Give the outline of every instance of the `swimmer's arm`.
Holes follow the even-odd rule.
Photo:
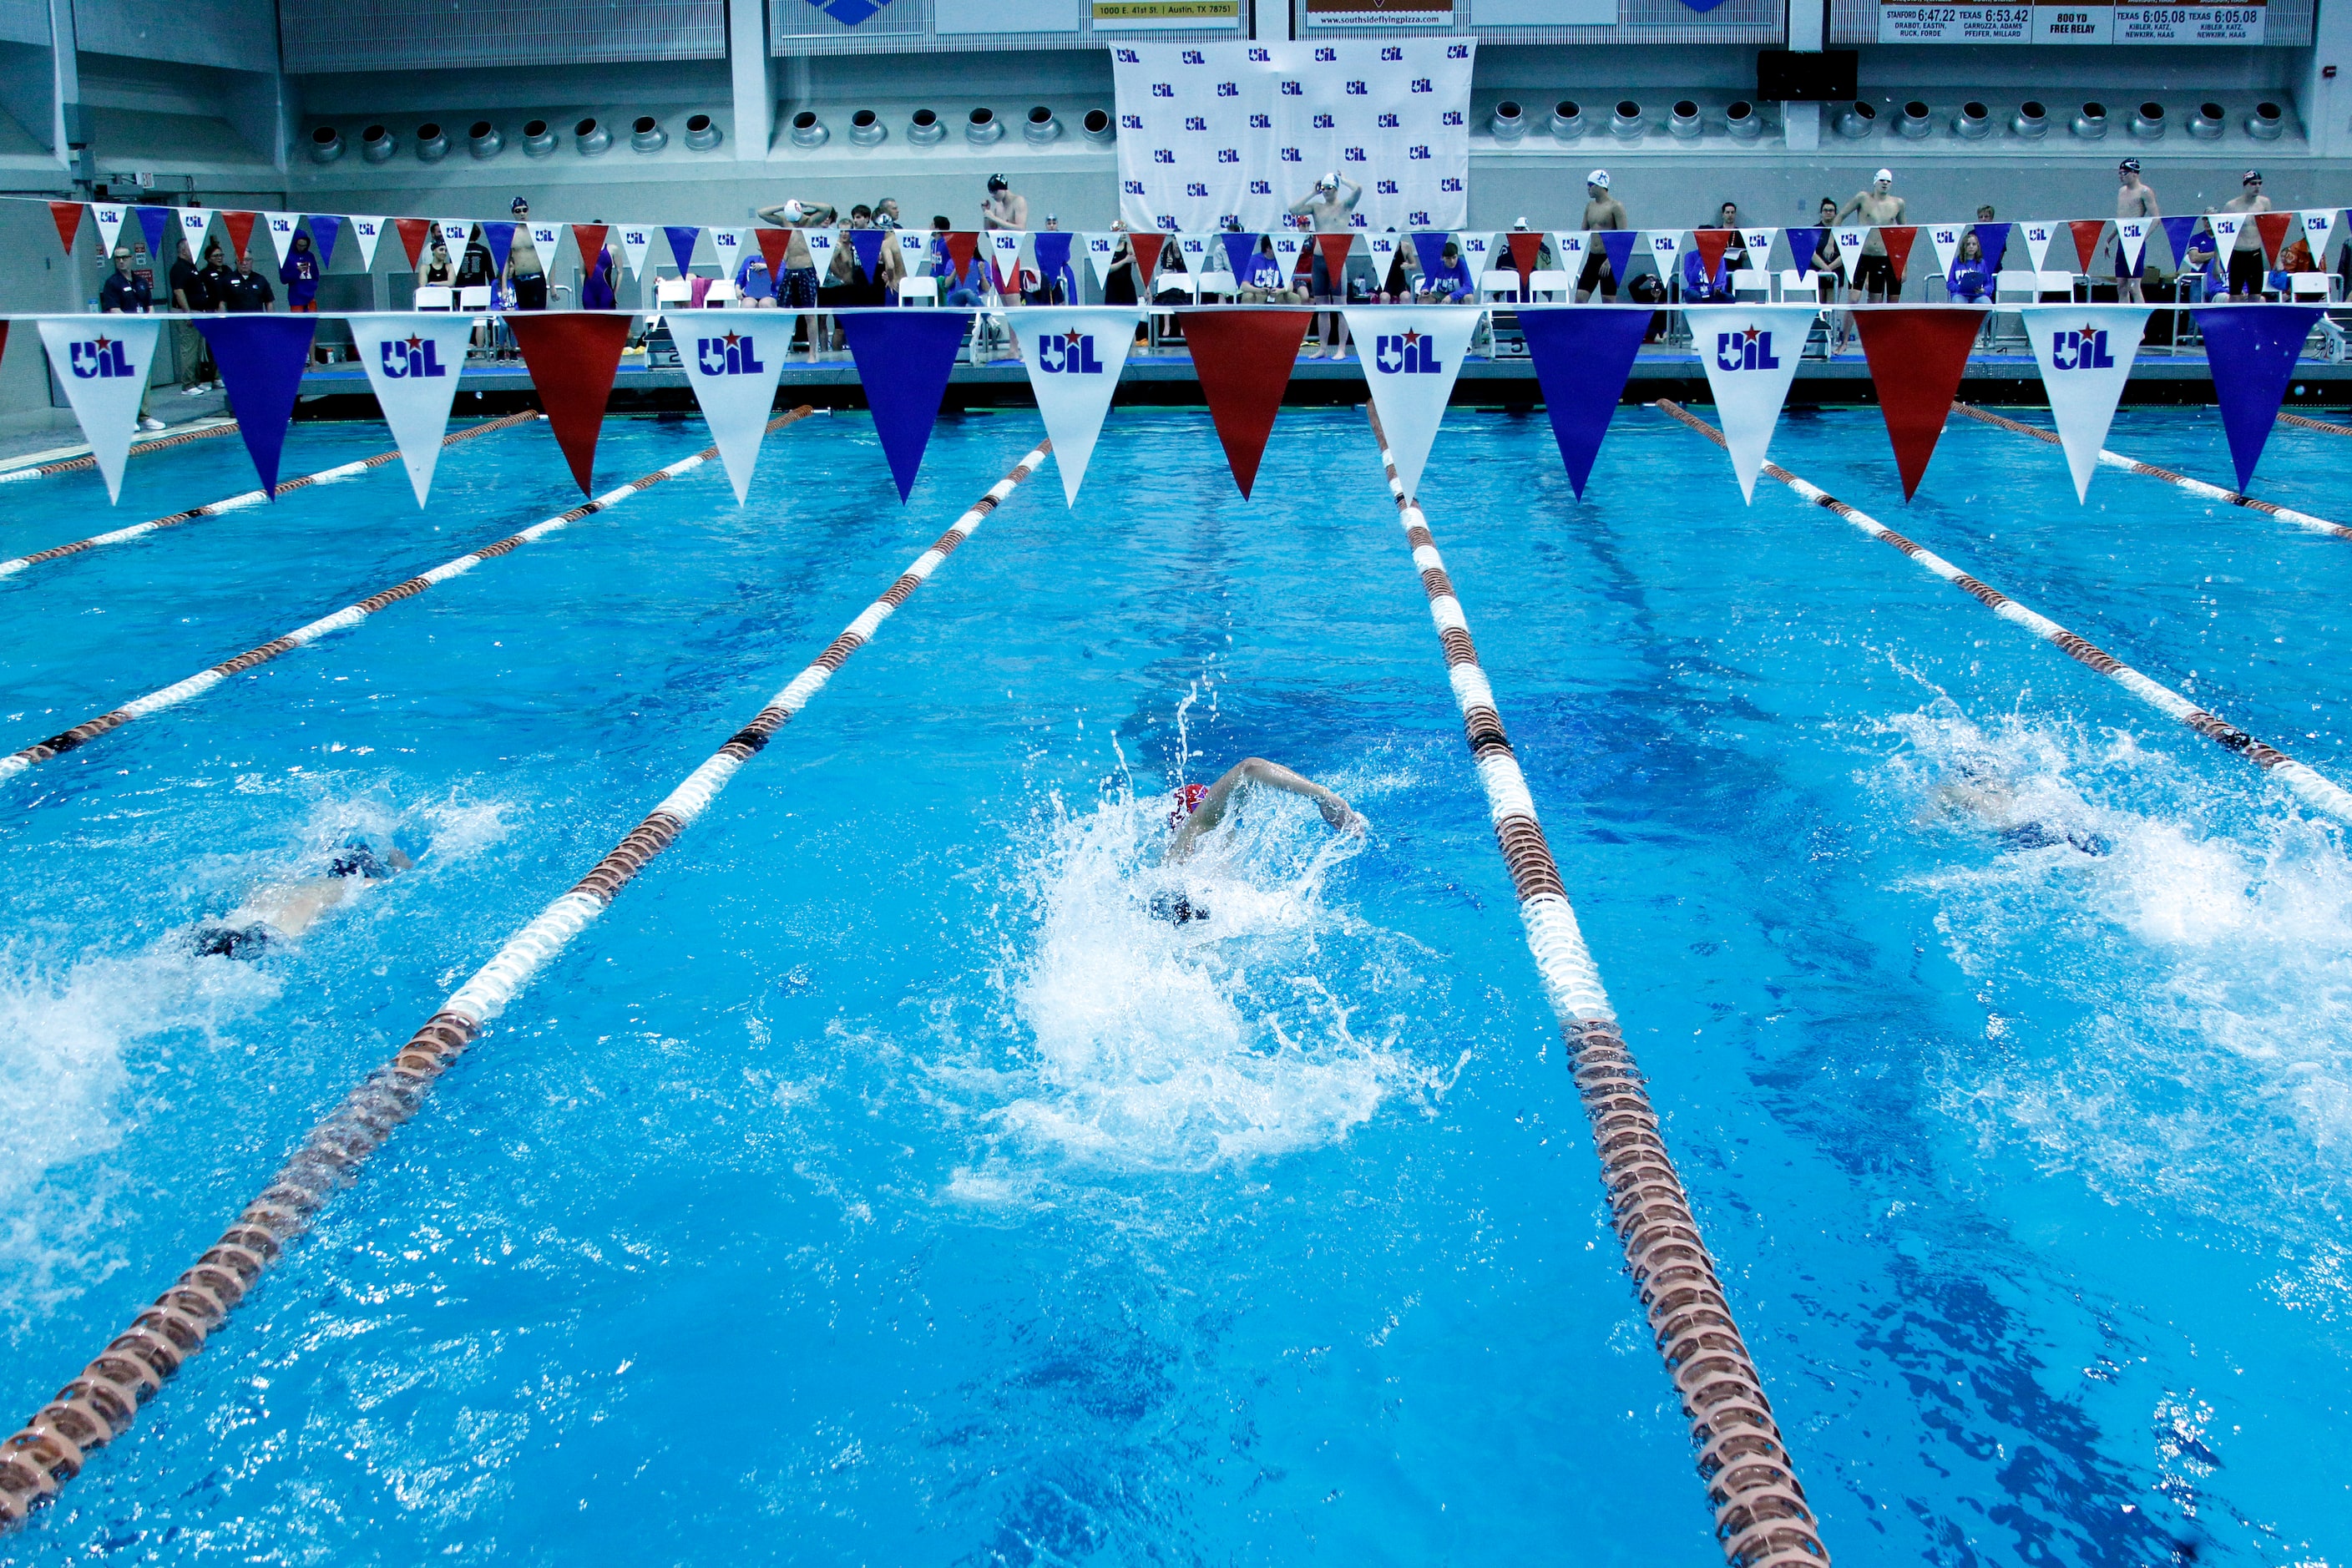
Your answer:
[[[1172,837],[1164,859],[1170,863],[1188,858],[1198,837],[1220,824],[1232,794],[1244,784],[1257,784],[1306,796],[1316,803],[1328,824],[1341,831],[1361,831],[1362,819],[1334,792],[1277,764],[1253,756],[1234,766],[1209,789],[1199,806]]]
[[[1836,212],[1834,222],[1843,222],[1847,216],[1860,215],[1864,208],[1864,201],[1869,192],[1859,193]]]

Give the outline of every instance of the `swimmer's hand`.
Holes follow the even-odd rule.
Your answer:
[[[1344,834],[1362,834],[1368,829],[1364,818],[1339,797],[1327,794],[1317,798],[1317,805],[1325,822],[1336,831]]]

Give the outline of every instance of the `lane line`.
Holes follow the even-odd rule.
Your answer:
[[[2352,528],[2139,461],[2103,449],[2099,455],[2100,464],[2165,481],[2204,498],[2268,514],[2314,531],[2352,539]],[[1954,402],[1954,412],[2054,446],[2062,444],[2057,434],[1962,403]]]
[[[257,489],[218,501],[0,563],[0,577],[9,576],[42,563],[269,500],[267,491]],[[278,493],[355,476],[400,458],[397,447],[368,458],[278,483]],[[441,444],[445,449],[480,436],[511,428],[543,417],[536,412],[524,412],[475,425],[446,435]]]
[[[133,441],[127,456],[135,457],[198,440],[235,433],[238,426],[234,419],[219,419],[144,440]],[[84,447],[82,455],[52,461],[33,462],[18,459],[18,464],[0,471],[0,485],[67,472],[96,468],[96,458]]]
[[[190,700],[226,680],[333,633],[353,626],[376,612],[598,512],[603,511],[655,485],[688,472],[718,456],[715,445],[560,514],[410,578],[173,684],[156,689],[39,742],[0,758],[0,780],[75,749],[126,723]],[[812,415],[813,407],[803,405],[770,422],[770,432]]]
[[[1761,469],[1808,500],[1848,521],[1866,535],[1900,551],[1932,574],[1969,594],[2003,619],[2024,627],[2093,670],[2110,679],[2151,707],[2252,762],[2289,785],[2305,803],[2344,823],[2352,824],[2352,792],[2119,660],[2100,648],[1962,571],[1947,561],[1769,460]],[[1654,405],[1722,447],[1720,432],[1667,399]]]
[[[1557,1019],[1600,1157],[1612,1220],[1659,1353],[1681,1397],[1727,1561],[1742,1568],[1827,1568],[1829,1555],[1674,1163],[1659,1132],[1659,1121],[1583,938],[1477,657],[1459,599],[1421,509],[1402,492],[1376,411],[1371,416],[1394,500],[1421,578],[1497,842],[1517,890],[1528,943]]]
[[[2295,426],[2344,436],[2352,436],[2352,426],[2323,421],[2283,411],[2278,416],[2280,421]]]
[[[957,547],[1045,461],[1051,445],[1043,441],[927,550],[813,661],[667,797],[579,881],[512,936],[393,1057],[350,1092],[337,1110],[310,1131],[269,1184],[208,1249],[0,1449],[0,1529],[20,1522],[82,1469],[91,1451],[128,1431],[142,1401],[152,1395],[220,1328],[291,1241],[310,1228],[320,1209],[403,1123],[415,1115],[433,1086],[478,1037],[488,1022],[709,805],[745,761],[757,754]]]

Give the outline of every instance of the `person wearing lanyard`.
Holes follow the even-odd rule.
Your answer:
[[[118,245],[113,253],[114,270],[101,287],[100,303],[102,313],[143,314],[152,311],[152,285],[131,269],[132,253],[129,247]],[[164,425],[148,414],[142,387],[138,427],[143,430],[162,430]]]
[[[287,286],[287,307],[289,311],[315,312],[320,268],[310,234],[298,231],[293,238],[291,251],[281,265],[278,280]]]

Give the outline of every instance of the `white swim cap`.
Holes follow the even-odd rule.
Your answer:
[[[1891,184],[1895,177],[1890,168],[1880,168],[1874,177],[1874,182],[1884,182]]]
[[[783,205],[782,210],[787,222],[796,223],[803,216],[804,209],[799,200],[793,199],[786,202]]]
[[[1612,187],[1610,174],[1604,169],[1596,169],[1588,175],[1586,184],[1606,190]]]

